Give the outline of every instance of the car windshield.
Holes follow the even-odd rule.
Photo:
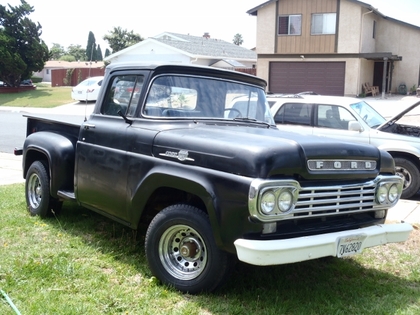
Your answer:
[[[355,103],[350,105],[350,106],[371,128],[375,128],[382,124],[386,122],[386,119],[379,114],[378,112],[365,102],[361,101],[362,102]]]
[[[149,90],[145,106],[143,109],[143,114],[150,117],[162,117],[171,119],[176,118],[183,118],[187,117],[192,118],[215,119],[219,120],[252,121],[273,125],[274,121],[270,112],[268,104],[265,97],[265,93],[263,89],[255,86],[239,82],[205,77],[194,77],[179,75],[163,75],[156,78],[153,82]]]

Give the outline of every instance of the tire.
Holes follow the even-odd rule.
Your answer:
[[[198,208],[182,204],[177,204],[166,208],[156,215],[150,224],[146,233],[145,246],[147,261],[152,272],[161,282],[182,292],[187,292],[191,294],[213,291],[224,282],[230,270],[229,255],[218,249],[214,239],[208,216]]]
[[[402,196],[400,197],[403,199],[407,199],[412,197],[419,191],[420,187],[420,171],[413,162],[404,158],[394,158],[396,174],[404,180]]]
[[[43,161],[35,161],[29,168],[26,176],[25,189],[25,194],[28,211],[33,216],[39,215],[40,217],[44,218],[51,214],[51,209],[58,213],[61,210],[62,202],[50,196],[50,181],[47,169],[47,164]]]

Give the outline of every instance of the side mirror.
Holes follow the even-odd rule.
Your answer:
[[[358,121],[350,121],[348,125],[348,130],[351,131],[355,131],[362,132],[363,130],[363,129]]]

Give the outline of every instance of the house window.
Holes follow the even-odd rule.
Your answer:
[[[49,69],[46,69],[46,74],[49,74]]]
[[[311,34],[314,35],[335,34],[336,26],[336,13],[325,13],[323,14],[312,14]]]
[[[301,35],[301,15],[289,15],[285,16],[279,16],[278,31],[278,35]]]

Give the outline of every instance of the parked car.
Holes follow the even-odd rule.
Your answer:
[[[267,100],[271,107],[271,112],[279,129],[297,132],[301,134],[309,134],[329,137],[347,141],[353,141],[372,144],[389,152],[394,158],[397,174],[404,179],[404,184],[402,198],[409,198],[416,194],[420,188],[420,127],[412,125],[413,121],[413,113],[420,103],[419,101],[388,121],[366,102],[358,98],[312,95],[278,95],[268,95]],[[420,111],[420,107],[416,110]]]
[[[104,77],[102,76],[95,76],[97,77],[92,77],[85,80],[80,83],[76,86],[72,88],[71,95],[72,99],[80,101],[96,101],[98,96],[101,85]]]
[[[20,85],[27,86],[32,86],[33,84],[31,79],[24,79],[26,80],[22,80],[20,84]]]

